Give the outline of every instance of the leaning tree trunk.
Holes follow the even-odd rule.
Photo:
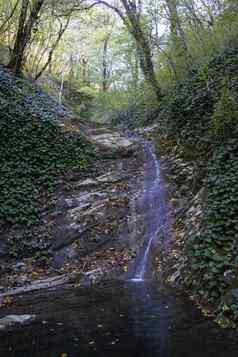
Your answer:
[[[35,76],[35,80],[37,81],[42,75],[46,70],[47,68],[51,66],[53,57],[53,55],[62,38],[68,27],[70,20],[70,18],[71,14],[70,14],[66,22],[65,26],[64,26],[61,24],[59,32],[56,40],[49,53],[47,61],[45,63],[41,69]]]
[[[8,67],[13,71],[15,75],[19,76],[21,74],[24,61],[25,50],[31,38],[32,30],[38,18],[38,16],[44,2],[44,0],[35,0],[33,4],[32,11],[31,9],[29,16],[28,14],[30,2],[29,0],[22,0],[22,4],[21,11],[19,19],[18,29],[13,49],[11,55],[10,61]]]
[[[11,11],[10,15],[4,20],[0,27],[0,33],[4,33],[6,30],[7,32],[7,30],[10,25],[12,19],[18,7],[20,0],[17,0],[14,6]],[[7,27],[5,26],[8,25]]]
[[[27,19],[27,15],[29,4],[29,0],[22,0],[21,12],[20,13],[19,20],[18,29],[14,45],[13,52],[12,50],[10,61],[8,66],[15,74],[19,74],[21,68],[21,64],[23,60],[24,48],[24,32],[25,24]]]
[[[127,20],[125,18],[123,19],[129,31],[134,38],[137,44],[138,48],[140,64],[141,69],[146,80],[150,85],[154,91],[159,102],[162,96],[161,92],[156,76],[152,59],[152,52],[149,43],[143,30],[141,26],[140,19],[140,13],[138,13],[133,5],[133,2],[129,2],[128,0],[121,0],[126,12]]]
[[[165,0],[168,11],[169,17],[171,36],[172,40],[173,48],[177,56],[178,55],[184,55],[184,57],[187,61],[187,65],[191,65],[192,61],[191,55],[190,55],[188,46],[185,34],[182,26],[180,17],[179,16],[177,5],[178,0]]]
[[[140,66],[144,75],[145,79],[151,86],[155,93],[158,100],[160,100],[162,96],[161,92],[156,76],[154,69],[154,65],[152,61],[152,57],[151,50],[148,43],[143,36],[142,32],[141,35],[136,33],[135,38],[138,34],[137,42],[139,43],[139,56]]]

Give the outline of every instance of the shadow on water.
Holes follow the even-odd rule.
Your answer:
[[[149,280],[144,280],[146,273],[151,246],[159,232],[163,231],[164,236],[169,237],[169,219],[165,188],[161,180],[159,164],[156,159],[153,145],[144,142],[145,151],[148,156],[146,163],[144,189],[134,206],[133,235],[136,239],[138,225],[136,218],[140,215],[145,228],[145,244],[143,248],[133,275],[134,279],[125,282],[117,280],[103,283],[98,287],[70,289],[34,293],[20,297],[15,307],[0,309],[0,317],[9,314],[36,314],[36,320],[29,325],[8,331],[0,331],[0,356],[11,357],[148,357],[238,357],[238,340],[233,332],[220,330],[213,322],[202,317],[199,311],[194,308],[191,303],[176,295],[175,291],[168,290]]]

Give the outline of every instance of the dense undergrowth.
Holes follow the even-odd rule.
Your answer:
[[[160,105],[160,113],[158,119],[162,129],[167,136],[173,136],[181,144],[189,148],[190,144],[194,149],[194,145],[201,148],[202,144],[213,144],[216,139],[217,122],[213,116],[215,109],[220,109],[223,120],[220,124],[226,126],[226,122],[232,114],[234,108],[230,107],[230,103],[224,103],[223,108],[221,101],[224,101],[224,92],[228,93],[227,97],[231,100],[238,100],[238,63],[237,59],[238,53],[238,47],[228,48],[219,55],[213,58],[209,63],[204,65],[190,77],[183,81],[176,84],[165,96]],[[227,134],[231,133],[233,128]]]
[[[23,224],[29,226],[39,221],[39,215],[42,208],[43,197],[48,197],[56,189],[57,178],[75,169],[83,173],[91,166],[95,154],[92,146],[83,136],[64,132],[57,121],[58,117],[58,109],[55,101],[22,79],[15,79],[6,71],[2,69],[0,73],[0,103],[1,107],[0,120],[0,189],[1,193],[0,200],[0,216],[1,226],[7,224]]]

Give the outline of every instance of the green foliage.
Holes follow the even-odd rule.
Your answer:
[[[65,102],[71,109],[72,107],[73,112],[78,114],[81,120],[82,119],[90,119],[92,114],[91,112],[92,110],[92,104],[94,97],[95,94],[92,88],[86,86],[81,83],[74,81],[65,81],[64,83],[63,96],[63,102]]]
[[[24,91],[14,79],[5,72],[1,72],[0,81],[0,103],[1,107],[0,120],[0,189],[1,193],[0,202],[0,219],[2,223],[14,223],[30,225],[38,221],[43,202],[42,201],[43,195],[47,197],[50,193],[54,192],[58,175],[64,175],[70,170],[76,169],[82,172],[89,168],[94,156],[94,151],[90,144],[82,136],[73,134],[65,134],[54,119],[54,108],[52,105],[48,107],[49,100],[45,102],[32,99],[29,105],[29,97],[24,94],[29,91],[34,93],[34,88],[21,81]]]
[[[164,52],[159,54],[158,59],[162,63],[158,71],[159,78],[166,70],[171,72],[168,79],[166,88],[170,88],[172,81],[181,81],[191,76],[191,69],[198,69],[210,62],[213,58],[218,56],[227,48],[231,48],[237,46],[238,27],[238,18],[237,5],[228,6],[229,1],[225,0],[220,3],[220,9],[216,8],[215,1],[213,6],[202,5],[194,2],[195,8],[191,12],[192,8],[183,7],[183,3],[177,2],[177,7],[181,12],[179,19],[184,33],[182,37],[185,41],[187,50],[183,52],[183,46],[175,41],[171,35]],[[207,15],[208,23],[203,22],[205,18],[201,16],[202,12]],[[176,39],[181,41],[181,35]]]
[[[221,113],[221,104],[217,104],[219,96],[224,87],[224,77],[229,85],[228,94],[224,94],[221,99],[223,103],[223,112],[228,110],[225,106],[224,99],[229,106],[232,101],[232,109],[229,108],[229,113],[232,118],[236,116],[235,103],[237,97],[238,83],[238,65],[237,61],[238,51],[238,47],[227,49],[218,56],[214,57],[212,61],[206,64],[196,71],[188,78],[175,84],[165,96],[163,101],[160,104],[160,113],[158,119],[162,130],[168,135],[175,138],[181,145],[197,147],[200,151],[202,146],[206,147],[214,142],[211,134],[214,126],[214,120],[213,115],[215,106]]]
[[[96,115],[115,126],[119,126],[123,127],[134,128],[140,126],[147,125],[153,122],[157,118],[158,112],[158,105],[157,100],[154,95],[153,91],[144,84],[137,88],[131,88],[126,91],[122,92],[118,91],[113,91],[106,93],[98,95],[98,96],[95,102],[95,106],[97,110]]]
[[[238,235],[238,183],[237,179],[238,171],[238,145],[236,139],[231,139],[225,144],[223,144],[218,147],[208,165],[207,196],[205,203],[204,201],[205,210],[202,223],[203,228],[192,237],[187,244],[187,252],[188,260],[185,280],[188,287],[196,294],[210,302],[218,305],[232,286],[238,283],[237,279],[238,261],[238,247],[237,243]],[[228,272],[234,278],[230,279],[226,278]],[[238,300],[234,304],[237,311]],[[238,323],[238,314],[235,319]]]
[[[236,129],[238,122],[238,107],[230,91],[227,87],[224,87],[220,100],[216,104],[214,112],[212,117],[213,123],[213,130],[216,138],[222,140],[226,138],[237,134]]]

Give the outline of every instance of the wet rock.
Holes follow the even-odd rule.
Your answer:
[[[26,323],[28,323],[32,321],[36,318],[36,315],[9,315],[5,317],[0,319],[0,330],[5,330],[5,329],[17,324],[22,325]]]
[[[114,149],[119,149],[131,147],[134,143],[132,140],[127,139],[127,138],[122,136],[118,133],[102,133],[104,134],[94,135],[93,134],[92,139],[98,144],[105,147],[105,148]]]
[[[225,282],[228,284],[234,284],[236,280],[236,276],[232,270],[226,270],[223,275],[224,275]]]
[[[23,270],[26,268],[26,264],[23,262],[17,262],[15,265],[15,269],[18,270],[22,271]]]
[[[71,209],[77,207],[78,204],[77,201],[76,201],[72,198],[68,199],[65,199],[65,202],[67,209]]]
[[[127,138],[119,133],[108,132],[105,132],[101,133],[96,133],[92,135],[91,136],[91,140],[102,150],[111,154],[114,153],[118,153],[126,157],[131,155],[135,151],[138,146],[138,144],[134,141]]]
[[[100,268],[98,269],[97,269],[84,273],[84,277],[82,281],[82,284],[85,285],[89,285],[93,284],[103,276],[104,274],[103,270]]]
[[[77,187],[78,187],[81,188],[79,187],[95,186],[99,184],[97,180],[89,178],[87,179],[86,179],[82,181],[77,183]]]
[[[76,200],[70,200],[72,201],[71,203],[71,207],[69,202],[68,206],[69,208],[69,209],[78,211],[82,211],[87,209],[90,208],[91,204],[90,202],[80,202]],[[67,201],[69,201],[68,199]]]
[[[143,135],[145,138],[149,138],[149,137],[154,135],[158,129],[159,128],[158,124],[153,124],[153,125],[143,128],[142,128],[135,130],[139,135]]]
[[[115,183],[126,179],[129,177],[124,175],[119,172],[109,172],[97,178],[97,181],[101,183]]]

